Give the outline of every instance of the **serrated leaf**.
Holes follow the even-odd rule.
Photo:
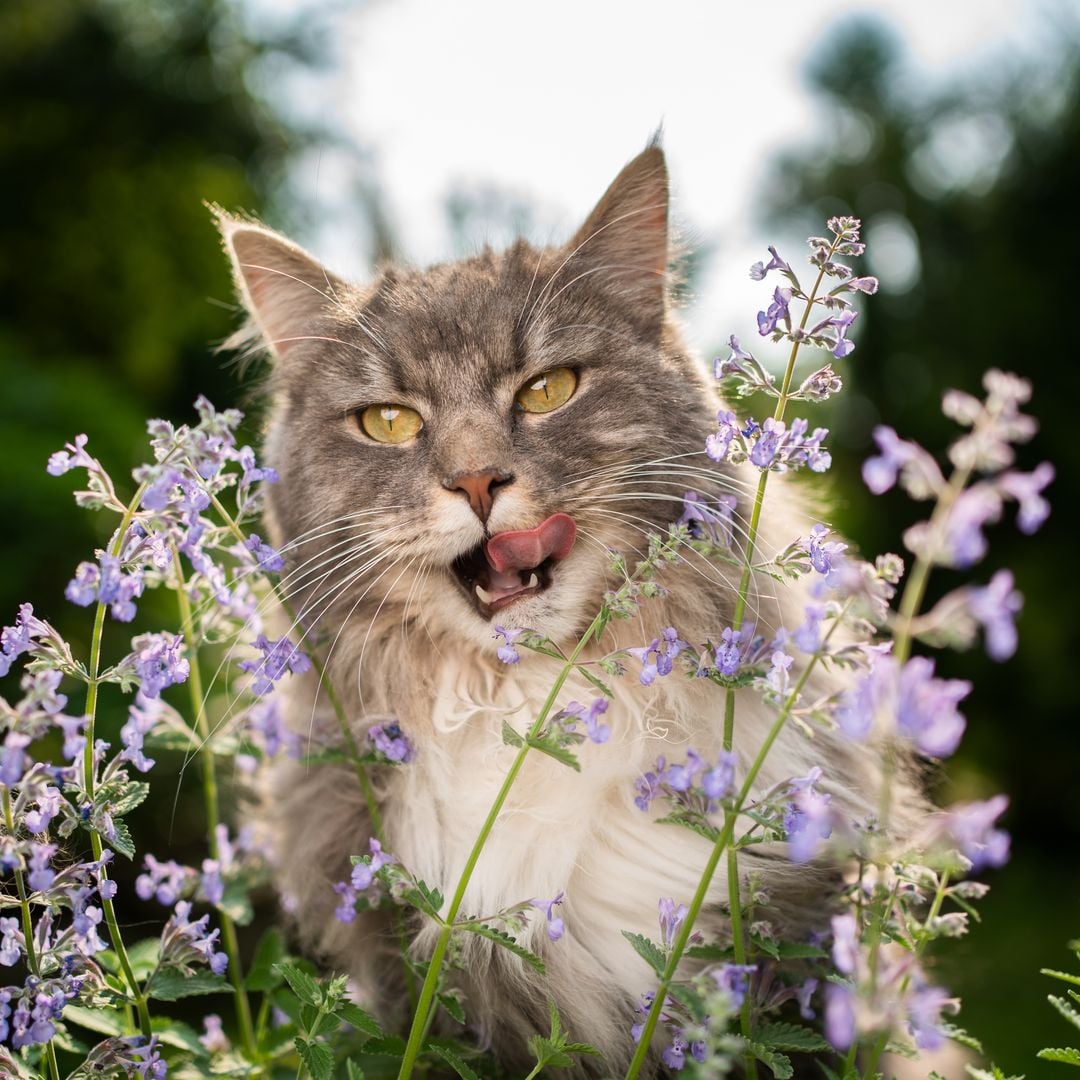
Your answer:
[[[458,1023],[464,1025],[466,1022],[465,1012],[459,999],[453,993],[443,993],[438,995],[438,1001],[450,1016]]]
[[[318,1006],[322,999],[322,992],[314,979],[295,965],[287,963],[279,963],[274,966],[274,970],[281,974],[295,994],[302,1002],[314,1006]]]
[[[413,906],[436,919],[440,919],[440,912],[444,902],[444,898],[438,889],[429,887],[423,880],[417,880],[414,886],[403,893],[403,899]]]
[[[562,1068],[572,1066],[573,1060],[561,1047],[546,1037],[539,1035],[534,1035],[528,1039],[528,1046],[536,1061],[538,1069],[547,1066]]]
[[[1067,1064],[1080,1067],[1080,1050],[1073,1048],[1046,1048],[1039,1051],[1036,1056],[1041,1059]]]
[[[568,748],[561,746],[549,736],[543,738],[536,736],[528,736],[525,740],[530,747],[539,751],[580,772],[580,764],[577,758]]]
[[[335,1010],[335,1015],[358,1031],[372,1037],[382,1037],[383,1031],[375,1019],[361,1007],[350,1001],[344,1001],[339,1004]]]
[[[614,694],[610,687],[598,677],[584,666],[578,665],[577,670],[586,680],[603,694],[607,699],[612,699]]]
[[[719,838],[720,831],[706,822],[697,817],[692,817],[680,811],[675,811],[657,819],[656,822],[660,824],[672,824],[679,825],[692,831],[713,843]]]
[[[313,1080],[332,1080],[333,1068],[334,1061],[332,1052],[323,1044],[309,1041],[298,1036],[293,1042],[296,1047]]]
[[[1040,970],[1041,974],[1049,976],[1058,980],[1071,983],[1080,987],[1080,976],[1052,969],[1042,968]]]
[[[186,997],[218,993],[233,993],[233,988],[225,978],[208,971],[198,971],[187,974],[175,969],[170,968],[156,970],[147,987],[147,996],[160,1001],[174,1001]]]
[[[221,902],[215,906],[237,925],[246,926],[251,922],[253,917],[253,910],[245,883],[240,881],[231,881],[226,887]]]
[[[793,1068],[789,1059],[783,1054],[772,1050],[754,1041],[744,1041],[745,1050],[769,1069],[777,1080],[791,1080],[794,1074]]]
[[[645,960],[658,976],[662,975],[667,962],[666,957],[658,945],[642,935],[627,931],[622,931],[622,935],[628,940],[641,958]]]
[[[400,1036],[389,1035],[382,1038],[370,1040],[363,1045],[363,1055],[374,1055],[400,1058],[405,1054],[406,1043]]]
[[[983,1047],[980,1041],[965,1030],[952,1024],[943,1024],[941,1028],[943,1034],[953,1041],[980,1054],[984,1053]]]
[[[460,928],[487,938],[497,943],[504,948],[518,956],[540,974],[546,974],[545,967],[541,958],[517,942],[512,936],[505,932],[481,923],[462,923]]]
[[[105,845],[130,860],[134,858],[136,851],[134,843],[130,833],[125,824],[122,820],[113,820],[114,835],[110,838],[106,837],[97,829],[91,830],[98,833]]]
[[[286,954],[284,938],[281,932],[275,928],[271,928],[262,935],[257,946],[251,967],[245,980],[245,987],[249,990],[263,992],[274,989],[282,982],[283,976],[273,968],[284,960]]]
[[[358,1064],[351,1059],[346,1061],[346,1074],[347,1080],[366,1080],[364,1072]]]
[[[525,742],[521,735],[504,719],[502,725],[502,740],[504,744],[516,747],[520,747],[524,746]]]
[[[72,1005],[68,1005],[63,1012],[63,1019],[76,1024],[90,1031],[111,1036],[119,1036],[125,1034],[125,1026],[122,1014],[117,1011],[104,1009],[93,1009]]]
[[[1080,1013],[1063,998],[1049,995],[1048,1000],[1059,1012],[1063,1017],[1080,1030]]]
[[[147,735],[144,740],[145,748],[154,750],[199,751],[202,747],[201,741],[194,732],[189,729],[181,729],[170,727],[160,729]]]
[[[695,945],[686,950],[684,955],[690,958],[711,961],[722,961],[729,962],[734,959],[733,949],[729,946],[725,947],[714,944]]]
[[[827,952],[821,948],[808,943],[788,942],[780,941],[777,948],[780,960],[822,958],[826,956]]]
[[[428,1049],[445,1061],[462,1080],[479,1080],[476,1073],[459,1057],[454,1048],[440,1042],[428,1042]]]
[[[830,1044],[816,1032],[803,1026],[785,1022],[775,1022],[764,1026],[754,1032],[752,1038],[759,1044],[773,1050],[797,1052],[814,1052],[830,1050]]]
[[[149,793],[150,787],[149,783],[138,781],[132,781],[123,785],[117,795],[109,801],[109,811],[114,819],[128,813],[144,802]]]

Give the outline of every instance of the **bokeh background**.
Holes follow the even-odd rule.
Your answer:
[[[937,780],[943,800],[1010,793],[1014,859],[993,881],[982,924],[939,957],[940,978],[965,1000],[962,1021],[1006,1070],[1042,1078],[1061,1069],[1033,1059],[1039,1046],[1068,1042],[1069,1031],[1044,1001],[1051,987],[1037,969],[1069,965],[1065,942],[1080,935],[1080,780],[1077,775],[1075,535],[1071,520],[1080,469],[1074,428],[1080,380],[1070,281],[1080,239],[1080,6],[982,0],[747,5],[683,2],[505,4],[490,0],[351,3],[327,0],[4,0],[0,23],[0,622],[27,598],[77,644],[85,643],[89,618],[61,598],[73,567],[111,526],[73,508],[67,483],[45,476],[46,456],[79,431],[118,477],[144,456],[144,418],[186,419],[198,392],[223,405],[244,402],[245,381],[213,347],[237,321],[228,276],[203,200],[258,213],[345,273],[363,276],[389,256],[425,262],[467,253],[522,231],[538,242],[567,236],[619,168],[663,121],[680,231],[688,246],[681,299],[691,338],[707,360],[732,331],[750,339],[762,294],[745,272],[773,240],[790,259],[829,214],[853,212],[865,220],[870,266],[884,286],[859,319],[857,352],[842,365],[847,389],[831,412],[834,522],[868,552],[900,549],[899,534],[915,513],[902,499],[872,499],[857,476],[873,424],[883,421],[937,449],[951,436],[937,406],[946,386],[975,390],[985,367],[998,364],[1032,378],[1041,430],[1021,463],[1055,462],[1054,517],[1035,539],[1000,525],[979,578],[1008,565],[1026,596],[1019,655],[998,667],[976,652],[942,657],[941,670],[976,681],[965,744]],[[202,828],[187,777],[158,776],[159,800],[136,821],[140,849],[193,862]],[[133,903],[122,910],[127,923],[154,925],[161,913]],[[148,600],[139,616],[155,628],[173,617]]]

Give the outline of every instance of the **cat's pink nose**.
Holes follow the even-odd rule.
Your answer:
[[[450,490],[459,490],[465,493],[475,514],[486,523],[490,515],[494,497],[494,490],[513,481],[513,475],[500,471],[489,470],[459,475],[451,479],[445,486]]]

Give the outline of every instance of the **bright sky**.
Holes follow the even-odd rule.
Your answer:
[[[908,47],[918,84],[932,85],[1046,46],[1047,5],[1023,0],[836,0],[751,2],[726,0],[546,0],[542,5],[493,0],[378,0],[346,7],[331,19],[335,65],[290,87],[301,113],[314,114],[373,152],[370,163],[386,194],[389,212],[411,259],[427,263],[451,254],[444,200],[451,186],[491,185],[537,205],[533,240],[565,240],[620,168],[663,122],[677,218],[716,249],[698,294],[685,314],[694,341],[702,349],[713,348],[732,331],[749,334],[762,292],[747,279],[746,267],[765,253],[752,210],[754,195],[772,153],[820,132],[821,116],[806,91],[801,66],[809,51],[819,51],[839,20],[857,13],[875,13],[891,24]],[[338,270],[365,274],[365,239],[352,218],[358,165],[355,155],[324,153],[300,168],[298,190],[317,200],[321,225],[299,239]],[[296,7],[285,0],[247,0],[261,16]]]

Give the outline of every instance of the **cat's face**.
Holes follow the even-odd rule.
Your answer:
[[[261,228],[226,220],[223,228],[246,304],[275,358],[275,407],[268,440],[269,458],[282,477],[270,492],[278,543],[292,543],[290,580],[313,618],[328,613],[333,628],[353,613],[365,623],[380,606],[444,630],[490,641],[492,625],[531,627],[557,638],[580,630],[613,580],[607,575],[608,547],[643,549],[645,532],[679,518],[683,491],[707,487],[693,473],[712,414],[701,375],[683,353],[666,319],[667,183],[662,154],[652,147],[624,169],[573,241],[561,248],[539,250],[526,246],[421,271],[389,271],[367,289],[346,285],[285,240]]]

